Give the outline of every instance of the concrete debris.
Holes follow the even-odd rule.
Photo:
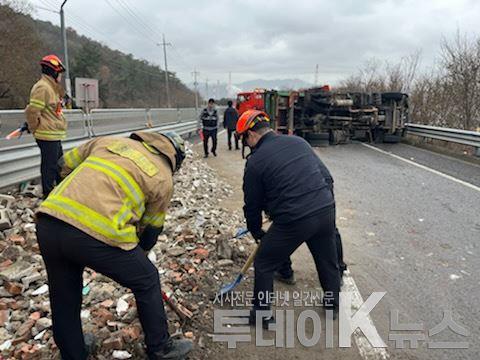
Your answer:
[[[127,351],[115,350],[114,352],[113,350],[112,357],[115,359],[128,359],[132,358],[132,355],[128,352]]]
[[[192,320],[178,315],[165,303],[171,334],[181,334],[197,343],[205,352],[207,333],[213,331],[213,300],[217,290],[225,283],[231,280],[231,274],[238,272],[255,243],[249,235],[235,239],[236,232],[246,226],[240,209],[234,212],[225,208],[223,203],[232,193],[230,186],[220,180],[214,171],[198,156],[189,149],[184,165],[175,177],[175,191],[166,219],[164,231],[147,258],[158,267],[163,290],[175,299],[175,305],[192,315]],[[19,193],[0,195],[0,358],[16,358],[27,359],[60,358],[53,339],[51,315],[46,272],[36,239],[34,214],[41,201],[39,187],[35,185],[28,185]],[[131,292],[110,279],[87,268],[84,273],[83,298],[81,317],[85,333],[94,333],[99,346],[94,355],[98,359],[112,359],[146,358],[143,343],[143,333],[138,319],[135,300]]]

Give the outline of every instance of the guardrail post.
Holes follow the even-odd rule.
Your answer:
[[[179,124],[182,120],[181,112],[180,108],[177,108],[177,121]]]

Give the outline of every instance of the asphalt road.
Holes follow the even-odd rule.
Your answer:
[[[385,296],[370,314],[380,335],[387,345],[388,358],[394,359],[477,360],[480,349],[480,281],[477,276],[480,269],[480,192],[478,188],[480,177],[479,166],[403,144],[377,146],[383,150],[415,163],[410,163],[359,143],[315,149],[335,177],[335,189],[337,204],[337,223],[343,237],[345,257],[353,279],[364,301],[374,292],[386,292]],[[234,351],[226,349],[215,354],[214,358],[291,359],[382,359],[380,355],[365,353],[357,343],[350,349],[326,349],[323,344],[310,348],[295,345],[295,349],[259,348],[251,344],[244,344]],[[244,165],[239,153],[226,151],[222,135],[218,157],[207,160],[220,176],[232,184],[236,191],[226,206],[238,210],[242,204],[241,177]],[[318,287],[315,270],[307,249],[302,245],[293,256],[293,265],[298,281],[294,289]],[[457,335],[449,328],[429,337],[429,331],[441,322],[445,311],[451,311],[454,322],[469,332],[465,337]],[[399,344],[388,339],[393,334],[419,335],[425,337],[415,350],[407,341],[404,349],[397,349]],[[390,312],[399,311],[399,324],[416,323],[422,325],[419,331],[391,331]],[[427,345],[427,340],[432,345],[438,341],[468,342],[468,349],[432,349]],[[244,285],[247,290],[252,286],[250,278]],[[415,165],[430,167],[433,172]],[[277,284],[278,289],[286,289]]]
[[[388,350],[392,358],[407,359],[477,359],[480,348],[480,281],[477,275],[480,269],[480,191],[474,189],[383,153],[378,152],[359,143],[316,150],[330,169],[335,179],[335,190],[338,210],[337,221],[344,238],[346,258],[364,300],[374,291],[387,291],[386,295],[372,313],[373,320],[384,340],[389,341],[390,311],[398,310],[401,323],[423,323],[424,331],[402,332],[408,334],[428,334],[428,330],[441,322],[445,310],[453,311],[453,320],[469,331],[469,337],[456,336],[449,328],[432,337],[428,341],[467,341],[470,348],[465,350],[453,349],[447,350],[429,349],[425,342],[420,342],[418,349],[395,349],[395,342],[390,341]],[[480,184],[480,167],[461,161],[409,146],[398,144],[394,146],[379,146],[397,155],[473,184]],[[390,331],[398,334],[402,331]]]

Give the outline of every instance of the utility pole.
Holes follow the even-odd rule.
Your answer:
[[[165,36],[166,35],[162,34],[162,43],[156,45],[162,45],[163,47],[164,56],[165,74],[166,95],[167,101],[167,107],[170,108],[171,106],[170,100],[169,83],[168,69],[167,62],[167,58],[166,45],[171,46],[171,43],[166,43],[165,40]]]
[[[216,101],[219,97],[220,99],[220,82],[217,78],[217,81],[216,85],[214,89],[214,98]]]
[[[208,79],[208,78],[207,76],[205,83],[205,90],[206,98],[205,96],[206,103],[208,103],[209,95]]]
[[[315,75],[314,85],[317,86],[318,84],[318,78],[319,66],[320,65],[316,64]]]
[[[69,66],[68,52],[67,37],[64,17],[64,13],[63,8],[67,1],[68,0],[64,0],[60,8],[60,19],[61,25],[62,41],[62,45],[64,57],[65,69],[65,88],[66,92],[71,102],[72,98],[71,84]]]
[[[200,73],[194,69],[194,70],[192,73],[192,74],[194,78],[194,83],[195,101],[195,109],[197,113],[198,111],[198,84],[197,77]]]

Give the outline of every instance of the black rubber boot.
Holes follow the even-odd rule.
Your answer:
[[[294,275],[292,272],[292,275],[288,277],[286,277],[282,276],[279,272],[275,272],[274,275],[275,280],[277,280],[283,283],[290,285],[294,285],[296,284],[296,280]]]
[[[181,360],[185,359],[187,355],[193,348],[193,344],[191,341],[182,339],[174,339],[170,338],[167,342],[162,350],[150,356],[150,360]]]
[[[270,317],[263,317],[262,320],[262,327],[267,330],[268,330],[268,326],[271,324],[276,324],[275,319],[273,316],[268,316]],[[256,312],[253,308],[251,311],[250,309],[249,324],[249,325],[254,326],[256,326],[256,318],[257,320]]]

